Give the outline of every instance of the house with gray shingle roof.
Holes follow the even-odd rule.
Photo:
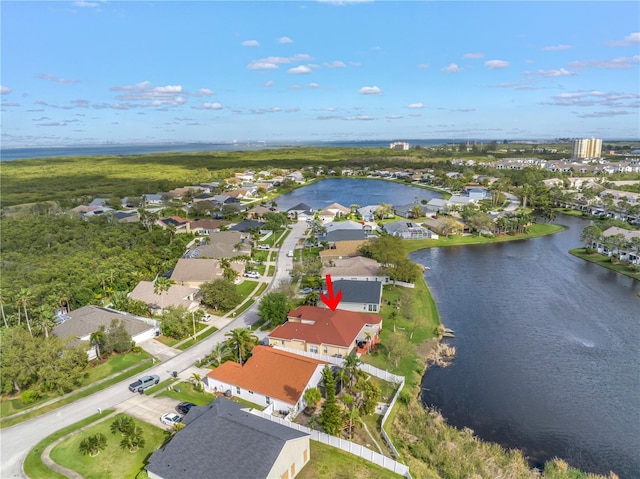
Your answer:
[[[127,332],[131,335],[132,339],[136,344],[148,339],[153,338],[158,327],[158,322],[152,319],[139,317],[123,312],[103,307],[88,305],[58,317],[57,324],[51,332],[63,340],[73,338],[72,344],[82,342],[89,342],[91,334],[104,327],[107,331],[113,320],[122,321]],[[88,350],[89,359],[93,359],[97,356],[93,347]]]
[[[367,281],[379,281],[385,284],[389,282],[389,277],[380,273],[381,266],[376,260],[360,256],[354,256],[356,257],[333,259],[322,269],[321,276],[325,278],[327,274],[331,275],[333,281],[342,280]]]
[[[342,291],[342,298],[338,306],[341,309],[360,312],[376,312],[380,311],[382,296],[382,289],[383,283],[378,281],[364,281],[342,280],[332,281],[334,295],[338,295],[338,291]],[[324,293],[326,296],[326,286]]]
[[[206,406],[194,406],[183,419],[184,428],[176,433],[167,443],[151,455],[145,468],[150,479],[208,479],[213,477],[228,478],[285,478],[293,479],[310,459],[310,448],[309,435],[252,414],[244,406],[223,398],[218,398]]]
[[[383,228],[389,235],[402,237],[404,239],[437,239],[438,235],[423,227],[416,223],[406,220],[400,220],[394,222],[385,224]]]

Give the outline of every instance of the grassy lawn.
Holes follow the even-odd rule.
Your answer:
[[[242,313],[252,306],[255,301],[256,300],[251,299],[242,304],[239,308],[235,310],[235,314],[236,316]]]
[[[632,278],[636,280],[640,280],[640,270],[625,262],[612,263],[610,257],[596,252],[592,253],[587,253],[585,248],[577,248],[569,251],[569,253],[577,257],[616,272]]]
[[[205,331],[202,334],[198,334],[195,339],[190,339],[184,343],[180,345],[177,349],[184,350],[192,346],[193,345],[209,336],[215,332],[219,330],[215,327],[211,327]]]
[[[160,335],[154,339],[169,347],[172,347],[180,341],[180,340],[174,338],[169,336]]]
[[[136,420],[136,424],[141,426],[146,443],[144,447],[133,453],[122,449],[119,444],[121,440],[120,434],[112,434],[110,430],[111,423],[121,414],[88,428],[84,431],[68,438],[52,449],[51,458],[59,464],[77,472],[86,478],[97,479],[120,478],[125,477],[134,478],[143,467],[148,456],[162,444],[168,436],[163,429]],[[107,438],[107,447],[95,457],[82,455],[78,451],[79,444],[84,438],[97,433],[103,433]]]
[[[236,285],[236,289],[237,293],[241,296],[241,301],[247,298],[255,289],[257,285],[256,281],[246,279],[238,285]]]
[[[128,368],[144,360],[151,358],[151,355],[145,351],[137,353],[113,354],[104,362],[100,364],[94,363],[95,365],[88,370],[83,382],[83,386],[92,384],[99,380]]]
[[[184,381],[174,385],[172,390],[167,390],[157,394],[157,397],[169,397],[181,401],[188,401],[198,405],[206,405],[215,399],[215,395],[207,392],[200,392],[196,391],[194,385],[189,382]],[[175,389],[179,389],[179,392]]]
[[[474,235],[467,236],[453,235],[448,238],[442,237],[436,240],[427,239],[421,240],[412,240],[403,242],[404,249],[408,253],[421,249],[435,247],[464,245],[483,244],[510,241],[527,239],[552,234],[563,230],[565,228],[560,225],[541,223],[534,223],[529,229],[529,233],[514,235],[506,235],[495,237],[473,236]]]
[[[366,461],[354,455],[342,451],[336,448],[314,441],[310,441],[310,460],[296,477],[300,479],[365,479],[374,478],[378,479],[395,478],[403,477],[383,468]]]
[[[89,363],[89,367],[83,380],[81,387],[87,386],[93,384],[97,381],[135,365],[140,362],[152,358],[149,354],[142,350],[140,353],[114,354],[108,358],[99,363],[94,361]],[[0,401],[0,417],[5,418],[14,414],[34,407],[56,397],[56,393],[45,393],[36,401],[28,405],[23,405],[19,397],[3,397]]]
[[[41,455],[45,448],[60,438],[76,430],[86,426],[112,413],[114,410],[105,410],[100,414],[96,414],[71,425],[58,431],[39,442],[28,454],[25,459],[23,467],[27,476],[33,479],[65,479],[66,477],[47,468],[41,461]]]
[[[3,418],[0,422],[0,428],[9,427],[28,420],[56,409],[88,396],[130,377],[136,376],[143,371],[153,366],[152,361],[147,361],[124,373],[98,384],[63,398],[56,402],[21,415],[7,418]]]

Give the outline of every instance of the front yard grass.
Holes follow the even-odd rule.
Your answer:
[[[195,339],[192,338],[178,346],[177,349],[184,350],[190,347],[204,339],[219,330],[212,326],[201,334],[197,334]]]
[[[589,262],[594,263],[600,266],[632,278],[636,280],[640,280],[640,270],[629,263],[621,261],[613,264],[610,257],[596,252],[588,254],[585,248],[577,248],[569,251],[570,254]]]
[[[76,430],[86,426],[98,420],[111,414],[114,410],[105,410],[100,414],[96,414],[82,420],[58,431],[39,442],[28,454],[25,459],[23,466],[24,471],[27,477],[34,479],[65,479],[65,476],[51,470],[42,462],[41,457],[43,451],[51,444],[60,438]]]
[[[137,451],[132,453],[127,449],[120,448],[121,434],[111,434],[110,427],[111,423],[118,417],[125,416],[124,414],[119,414],[68,438],[53,448],[50,455],[55,462],[77,472],[86,478],[98,479],[117,478],[125,477],[134,478],[143,468],[149,455],[159,447],[167,438],[167,433],[161,428],[136,420],[136,424],[142,428],[145,441],[145,446]],[[80,454],[78,450],[80,442],[85,438],[98,433],[103,433],[107,439],[107,447],[94,457]]]
[[[310,443],[310,460],[296,477],[300,479],[367,479],[371,478],[382,479],[391,479],[403,477],[390,471],[351,454],[345,452],[333,447],[311,440]]]
[[[97,381],[128,368],[142,361],[150,359],[151,355],[144,351],[137,353],[114,354],[100,361],[91,361],[80,386],[81,387],[87,386],[93,384]],[[6,418],[16,413],[32,408],[55,398],[57,394],[48,392],[43,394],[38,400],[25,406],[21,401],[19,397],[3,397],[0,401],[0,417]]]
[[[168,397],[182,402],[185,401],[191,402],[197,405],[206,405],[215,399],[216,395],[206,392],[202,392],[196,391],[194,385],[189,382],[184,381],[174,385],[172,389],[161,392],[155,397]]]

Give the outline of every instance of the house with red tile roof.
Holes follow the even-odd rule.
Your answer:
[[[333,310],[311,306],[301,306],[289,312],[286,322],[276,328],[267,336],[270,346],[280,347],[338,357],[345,357],[354,352],[361,352],[368,349],[368,341],[375,345],[379,340],[379,334],[382,328],[382,315],[349,311],[340,309]]]
[[[207,390],[211,392],[219,392],[238,397],[258,405],[277,411],[290,411],[293,416],[306,407],[303,396],[306,389],[316,387],[322,382],[321,370],[328,363],[270,347],[258,345],[254,347],[251,357],[242,365],[232,361],[227,361],[207,374],[203,381]]]

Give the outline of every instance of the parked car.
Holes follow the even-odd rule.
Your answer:
[[[289,250],[287,254],[288,257],[293,257],[294,255],[294,254],[293,250]]]
[[[179,414],[186,415],[192,407],[197,406],[193,403],[189,402],[181,402],[176,406],[176,410]]]
[[[161,416],[160,421],[164,424],[169,426],[173,426],[178,423],[182,422],[182,417],[175,413],[165,413],[165,414]]]
[[[255,279],[259,279],[261,274],[256,271],[250,271],[244,273],[244,277],[252,278]]]
[[[268,250],[270,249],[270,245],[266,244],[261,244],[257,246],[258,249],[263,250]]]
[[[141,393],[146,389],[151,386],[159,383],[159,376],[155,375],[150,375],[141,377],[136,381],[128,386],[131,392],[137,392]]]
[[[310,293],[313,292],[313,289],[309,287],[306,287],[302,289],[301,288],[300,293],[305,295]]]

